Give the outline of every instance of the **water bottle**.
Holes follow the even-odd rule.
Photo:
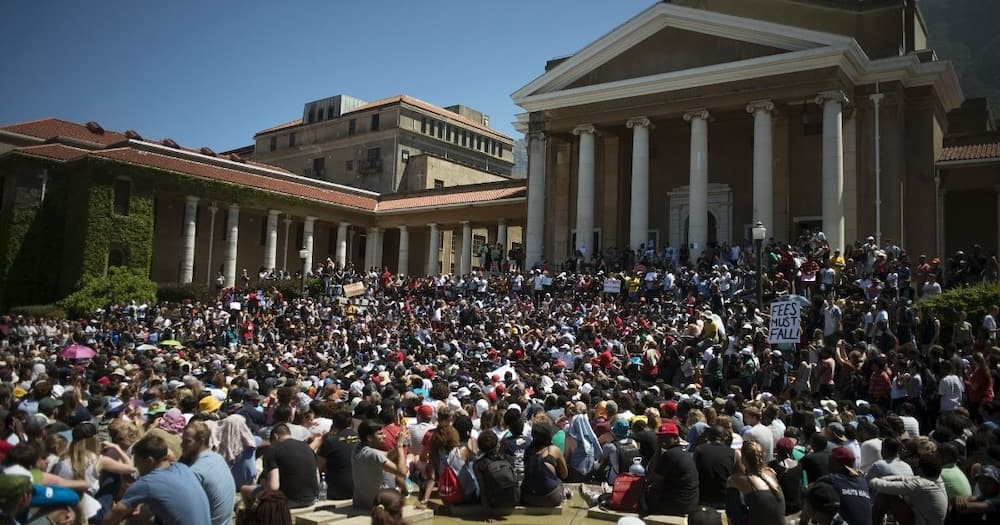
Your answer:
[[[319,501],[325,501],[327,498],[327,484],[326,477],[325,473],[320,475],[319,493],[317,499]]]

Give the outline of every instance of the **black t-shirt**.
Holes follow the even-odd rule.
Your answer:
[[[829,473],[829,469],[828,465],[830,456],[830,451],[823,451],[810,453],[803,457],[800,462],[806,474],[807,483],[812,483],[817,481],[821,477]]]
[[[288,499],[289,508],[298,508],[312,505],[315,501],[318,491],[316,456],[310,447],[304,442],[289,438],[277,443],[273,443],[266,449],[263,455],[263,472],[266,477],[275,468],[279,469],[280,490]]]
[[[699,487],[699,502],[704,505],[720,508],[724,508],[726,499],[726,486],[727,480],[734,470],[735,460],[735,453],[731,447],[722,443],[706,443],[695,448],[694,455],[694,462],[698,471]]]
[[[642,457],[642,463],[644,467],[648,467],[651,460],[655,454],[657,445],[657,439],[655,434],[651,429],[647,429],[634,434],[633,437],[639,445],[640,453]]]
[[[355,431],[349,428],[341,430],[328,432],[323,438],[317,455],[324,458],[326,462],[327,499],[333,500],[352,499],[354,491],[351,460],[354,448],[359,442],[359,437]]]
[[[682,449],[678,444],[662,451],[661,455],[653,460],[651,467],[653,471],[661,477],[660,481],[652,486],[647,497],[652,514],[685,515],[697,508],[699,497],[699,476],[692,454]]]
[[[872,521],[872,506],[867,481],[861,476],[850,477],[839,473],[835,473],[821,477],[817,482],[831,484],[840,496],[840,508],[838,512],[847,525],[870,525]]]

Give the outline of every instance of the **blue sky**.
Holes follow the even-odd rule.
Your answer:
[[[218,151],[250,144],[254,132],[301,116],[303,102],[343,93],[370,100],[404,93],[441,106],[461,103],[490,114],[492,127],[513,135],[511,124],[518,110],[509,95],[542,72],[545,60],[575,52],[655,2],[651,0],[502,0],[498,2],[438,0],[296,1],[74,1],[10,1],[0,2],[0,46],[7,56],[0,73],[0,125],[51,116],[81,122],[96,120],[108,129],[133,130],[156,140],[169,137],[187,146],[208,146]]]

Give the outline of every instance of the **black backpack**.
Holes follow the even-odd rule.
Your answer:
[[[633,439],[629,439],[624,444],[617,440],[614,443],[618,459],[618,467],[617,471],[618,475],[627,474],[635,459],[642,456],[637,442]]]
[[[484,475],[480,482],[480,492],[486,495],[492,507],[514,507],[517,503],[517,485],[513,462],[509,457],[501,455],[488,455],[479,460],[481,462],[480,471]]]

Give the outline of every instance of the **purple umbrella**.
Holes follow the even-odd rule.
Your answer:
[[[89,347],[77,344],[73,344],[64,348],[60,355],[65,358],[70,359],[89,359],[96,356],[96,352]]]

